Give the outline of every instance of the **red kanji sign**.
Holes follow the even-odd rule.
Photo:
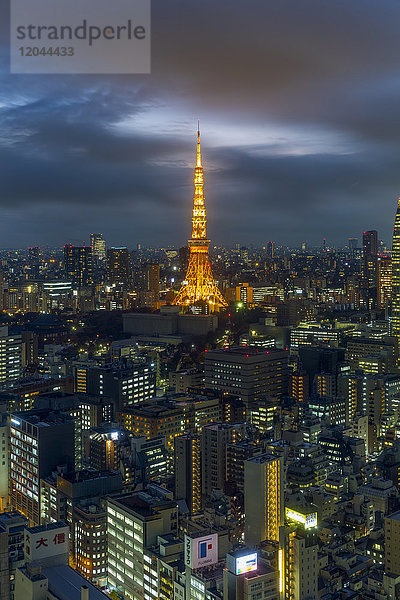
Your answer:
[[[61,544],[65,543],[65,533],[59,533],[54,536],[53,541],[54,544]]]

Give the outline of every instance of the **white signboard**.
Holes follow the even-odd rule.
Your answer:
[[[33,532],[26,529],[25,532],[24,545],[25,557],[29,562],[61,554],[68,553],[69,549],[69,529],[66,525],[61,527],[47,530],[43,528],[43,530],[39,532]]]
[[[194,569],[208,565],[214,564],[218,562],[218,534],[212,534],[194,538],[185,535],[185,564]]]

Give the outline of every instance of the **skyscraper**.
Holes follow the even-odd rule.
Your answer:
[[[367,296],[368,303],[376,304],[377,292],[377,265],[378,243],[377,231],[373,230],[371,231],[367,231],[363,233],[363,268],[364,286],[368,289]]]
[[[90,244],[92,248],[93,255],[93,259],[100,261],[104,260],[106,257],[106,243],[103,238],[103,234],[97,233],[93,233],[95,234],[90,234]]]
[[[24,412],[10,414],[10,456],[9,495],[12,508],[19,510],[25,515],[36,525],[40,525],[40,479],[48,476],[60,465],[66,465],[68,469],[72,469],[75,457],[75,428],[74,419],[66,414],[58,412],[38,409]]]
[[[192,221],[192,236],[188,243],[190,250],[189,264],[185,280],[173,303],[187,308],[197,305],[204,305],[210,312],[217,311],[222,307],[227,306],[227,302],[219,290],[213,276],[209,256],[209,241],[206,236],[206,214],[203,187],[203,170],[200,143],[200,132],[198,128],[197,137],[197,159],[195,171],[195,192]]]
[[[128,285],[131,280],[131,271],[129,250],[125,247],[112,247],[107,250],[107,279],[110,284],[123,284]]]
[[[89,246],[84,246],[80,247],[69,244],[64,247],[64,266],[67,276],[71,278],[74,285],[81,287],[89,286],[93,284],[92,265],[92,248]]]
[[[18,379],[22,376],[22,334],[10,335],[8,326],[0,326],[0,385],[3,383]]]
[[[400,198],[399,198],[394,227],[392,254],[392,334],[397,338],[397,353],[399,352],[400,342]]]
[[[247,545],[256,545],[265,540],[279,540],[279,528],[283,522],[282,458],[267,454],[263,454],[249,459],[244,462],[244,491],[245,513],[245,540]]]
[[[175,496],[176,500],[185,499],[190,514],[194,515],[200,512],[202,505],[202,490],[201,467],[201,435],[188,433],[174,437],[174,461],[175,483]]]
[[[392,285],[392,262],[390,256],[378,256],[377,263],[377,280],[378,284],[377,293],[377,304],[378,308],[383,309],[387,308],[390,302],[391,297]]]

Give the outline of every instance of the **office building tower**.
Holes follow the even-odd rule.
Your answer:
[[[364,287],[368,290],[367,297],[369,305],[372,302],[374,306],[376,302],[377,286],[377,264],[378,244],[377,231],[373,230],[374,231],[367,231],[363,233],[363,269]]]
[[[202,488],[201,447],[201,436],[197,434],[183,434],[174,438],[174,462],[175,484],[175,499],[185,501],[190,514],[195,515],[201,511],[202,505]]]
[[[226,477],[227,481],[233,488],[237,492],[244,493],[244,462],[254,456],[262,453],[262,447],[256,444],[256,443],[245,440],[234,443],[228,443],[226,446]]]
[[[226,465],[226,448],[228,444],[240,441],[247,437],[247,423],[234,424],[224,423],[215,423],[203,427],[202,432],[201,448],[202,458],[202,488],[203,496],[209,497],[214,489],[224,490],[224,487],[227,480]]]
[[[64,267],[66,275],[71,279],[73,284],[78,287],[86,287],[93,284],[92,257],[92,248],[89,246],[83,246],[81,247],[69,245],[64,246]]]
[[[41,516],[41,523],[46,524],[62,520],[68,525],[70,532],[70,555],[71,563],[83,574],[93,581],[104,578],[107,566],[106,556],[107,552],[105,499],[109,495],[121,494],[122,488],[122,476],[120,472],[86,470],[65,472],[61,467],[57,472],[53,472],[47,477],[40,480]],[[98,549],[90,554],[89,547]]]
[[[9,331],[8,326],[0,326],[0,386],[3,384],[9,383],[22,377],[22,338],[21,334],[12,335]]]
[[[197,137],[197,158],[195,172],[195,193],[192,220],[192,236],[188,243],[190,250],[189,263],[185,279],[179,292],[172,303],[187,308],[198,305],[204,307],[204,312],[218,311],[222,307],[226,307],[227,303],[217,286],[213,276],[209,256],[209,246],[210,242],[207,238],[206,229],[206,213],[203,186],[203,170],[200,143],[200,132],[198,128]]]
[[[170,458],[167,451],[165,437],[161,436],[147,439],[143,436],[130,436],[131,448],[131,462],[134,473],[134,480],[146,483],[156,480],[160,481],[167,475],[170,462]]]
[[[283,522],[283,483],[282,458],[268,454],[262,454],[249,459],[244,462],[244,494],[245,516],[245,538],[246,544],[251,546],[260,544],[263,540],[270,540],[279,541],[279,528]]]
[[[267,397],[281,397],[287,395],[288,383],[288,352],[284,350],[272,349],[259,351],[261,350],[252,347],[248,348],[239,347],[229,349],[208,351],[205,355],[205,388],[214,389],[237,396],[248,406],[249,402]]]
[[[253,548],[243,547],[228,553],[226,557],[226,567],[223,572],[223,600],[279,600],[280,596],[279,571],[276,567],[272,567],[267,561],[261,559],[258,552]]]
[[[6,509],[8,505],[8,493],[9,471],[8,441],[9,437],[9,431],[7,414],[5,411],[6,405],[1,405],[1,409],[5,412],[0,412],[0,513]]]
[[[392,335],[395,336],[397,343],[397,358],[399,357],[400,345],[400,198],[399,198],[394,227],[392,253]]]
[[[377,261],[377,307],[382,310],[387,309],[390,305],[392,289],[392,261],[390,257],[386,256],[378,256]]]
[[[29,275],[31,280],[37,280],[40,276],[40,247],[32,247],[28,249],[28,261]]]
[[[58,522],[38,527],[25,529],[25,565],[20,567],[16,570],[15,583],[15,600],[47,600],[51,599],[80,600],[104,600],[108,598],[100,589],[91,583],[79,573],[68,565],[68,552],[69,548],[68,529],[64,523]]]
[[[93,233],[95,234],[90,234],[90,243],[92,250],[93,259],[98,262],[105,260],[106,256],[106,243],[103,238],[103,234],[97,233]]]
[[[10,504],[12,508],[18,510],[28,517],[34,525],[40,525],[40,479],[48,476],[60,465],[65,465],[69,470],[73,469],[75,461],[75,423],[73,418],[63,413],[39,409],[26,412],[14,413],[10,414],[10,457],[9,488]]]
[[[152,295],[153,304],[154,308],[158,306],[160,295],[160,264],[147,264],[146,267],[146,276],[145,274],[147,291]]]
[[[286,525],[279,529],[279,558],[281,597],[285,600],[302,600],[306,598],[318,598],[318,576],[319,572],[318,549],[318,543],[316,531],[317,519],[317,513],[304,507],[294,509],[286,507]]]
[[[385,570],[390,573],[394,573],[396,575],[400,576],[400,510],[384,518],[385,530]]]
[[[106,502],[104,498],[98,497],[82,501],[75,504],[73,512],[74,542],[74,551],[72,555],[74,559],[74,565],[77,571],[83,575],[88,580],[102,588],[106,587],[107,583],[108,566],[107,549],[108,545],[107,528],[107,521]]]
[[[4,286],[5,288],[4,276],[2,271],[0,268],[0,311],[4,309],[5,308],[4,301]]]
[[[90,466],[97,471],[117,471],[120,469],[121,455],[121,442],[120,438],[124,434],[114,425],[104,424],[99,427],[91,429],[90,436]]]
[[[108,564],[109,586],[124,597],[139,600],[156,600],[158,596],[158,587],[157,558],[150,549],[156,545],[158,536],[162,536],[170,534],[177,535],[178,519],[178,511],[177,504],[171,500],[153,497],[143,492],[134,495],[108,499],[107,504],[108,536]]]
[[[274,249],[275,243],[271,241],[270,240],[267,244],[267,254],[268,258],[273,259],[274,257]]]
[[[15,573],[16,569],[24,564],[24,531],[25,527],[29,527],[29,520],[17,511],[9,511],[0,513],[0,598],[3,600],[17,600],[15,597]]]
[[[129,250],[125,247],[112,247],[107,250],[107,280],[109,284],[116,284],[114,285],[122,284],[126,286],[129,286],[131,282],[131,266]]]
[[[304,402],[308,401],[309,397],[309,378],[308,374],[304,371],[296,371],[291,373],[289,377],[289,397],[295,398],[299,402]]]
[[[75,370],[76,392],[109,398],[114,402],[115,411],[119,411],[130,407],[155,395],[155,382],[156,377],[154,364],[144,360],[139,364],[126,362],[115,363],[103,366],[77,366]]]

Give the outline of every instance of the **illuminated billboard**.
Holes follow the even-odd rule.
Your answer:
[[[303,514],[288,508],[285,509],[286,518],[290,519],[298,523],[302,523],[306,529],[312,528],[317,526],[317,513],[313,512],[308,514]]]
[[[249,572],[257,570],[258,562],[258,557],[257,553],[252,553],[247,555],[236,558],[236,564],[235,569],[236,575],[240,575],[240,574]]]
[[[218,562],[218,534],[207,535],[193,538],[185,535],[185,564],[194,569],[205,566],[214,564]]]

